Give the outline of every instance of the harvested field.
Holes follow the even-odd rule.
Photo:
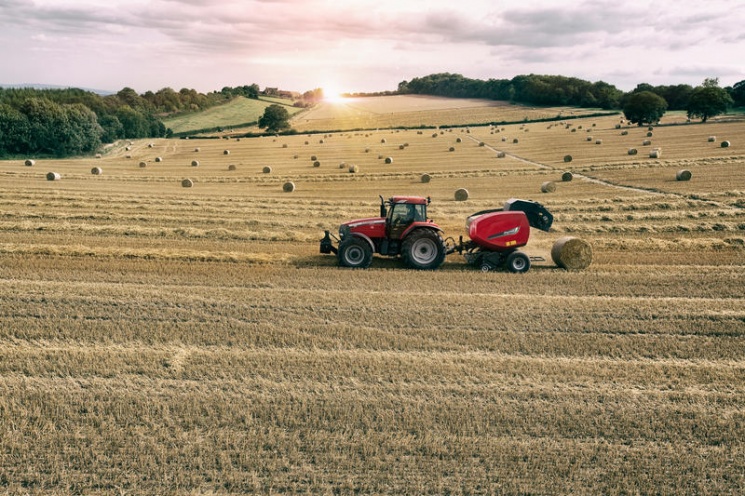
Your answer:
[[[0,425],[0,488],[10,494],[298,493],[531,494],[738,494],[745,488],[745,169],[745,124],[724,121],[654,128],[653,146],[665,149],[661,160],[647,159],[646,128],[617,129],[615,116],[571,121],[580,131],[546,123],[437,131],[357,131],[249,139],[151,140],[113,147],[100,158],[0,162]],[[429,214],[450,236],[461,236],[466,216],[518,196],[543,202],[555,217],[552,233],[533,231],[526,253],[545,258],[525,274],[475,271],[455,252],[437,272],[408,271],[400,261],[375,257],[370,270],[345,270],[317,250],[324,228],[334,232],[342,221],[376,215],[379,195],[431,195]],[[550,258],[554,241],[567,235],[582,238],[592,245],[592,265],[584,270],[560,270]],[[539,193],[547,180],[558,183],[552,194]],[[675,180],[681,168],[693,172],[690,181]],[[467,188],[468,200],[455,201],[454,190]],[[64,180],[46,181],[48,170],[58,171]],[[291,195],[282,191],[287,181],[298,185]],[[584,139],[590,127],[600,146]],[[180,184],[186,174],[194,183],[189,189]],[[339,163],[359,165],[354,175]],[[199,168],[190,165],[199,146]],[[461,137],[456,154],[447,151]],[[96,165],[107,173],[90,174]]]

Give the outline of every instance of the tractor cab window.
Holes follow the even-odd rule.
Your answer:
[[[426,220],[425,205],[403,204],[395,204],[392,208],[390,216],[391,224],[395,226],[402,225],[407,225],[413,222]]]

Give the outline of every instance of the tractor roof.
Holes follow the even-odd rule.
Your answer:
[[[390,198],[391,204],[401,204],[399,203],[408,204],[423,204],[425,205],[429,203],[429,199],[428,198],[413,196],[394,196]]]

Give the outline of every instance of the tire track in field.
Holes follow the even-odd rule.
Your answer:
[[[608,181],[599,179],[580,173],[573,173],[573,175],[589,182],[623,190],[652,195],[664,196],[669,195],[683,197],[683,195],[679,195],[672,193],[667,193],[641,188],[622,185]],[[486,148],[496,153],[502,152],[506,156],[527,164],[546,170],[557,171],[555,167],[522,157],[508,152],[504,150],[499,150],[485,143]],[[474,137],[468,136],[473,142],[481,142]]]
[[[693,201],[698,201],[712,205],[725,209],[730,209],[739,211],[742,208],[714,200],[708,199],[703,199],[695,196],[666,191],[630,186],[620,184],[579,173],[571,173],[576,177],[592,183],[622,190],[662,197],[672,197],[678,199]],[[504,152],[506,156],[530,165],[546,170],[557,171],[555,167],[522,157],[508,152],[504,150],[499,150],[485,143],[486,148],[496,153]],[[473,142],[481,142],[474,137],[468,136]]]

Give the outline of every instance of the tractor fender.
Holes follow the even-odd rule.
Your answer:
[[[353,232],[351,235],[358,238],[365,240],[369,245],[373,253],[377,252],[376,251],[375,245],[371,238],[366,235],[361,233]]]
[[[441,233],[445,231],[435,224],[431,222],[414,222],[401,234],[400,239],[402,240],[405,238],[415,230],[423,228],[424,229],[430,229]]]

